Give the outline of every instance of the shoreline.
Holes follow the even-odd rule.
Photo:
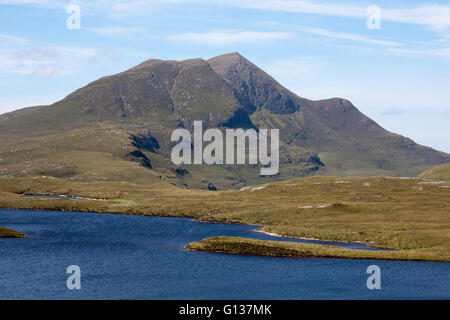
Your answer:
[[[399,260],[410,261],[448,262],[449,261],[421,258],[406,258],[405,256],[395,257],[395,253],[402,254],[401,250],[389,250],[383,251],[345,248],[330,244],[305,243],[292,241],[285,241],[281,242],[274,240],[264,240],[247,238],[223,236],[218,235],[212,238],[207,238],[186,244],[183,248],[188,251],[199,252],[203,252],[252,256],[258,256],[288,258],[326,258],[349,259]],[[215,239],[228,239],[233,243],[234,239],[240,239],[240,241],[246,241],[251,243],[255,242],[259,242],[259,247],[254,250],[247,248],[243,250],[239,247],[239,243],[232,247],[224,250],[223,248],[207,248],[197,245],[209,242]],[[273,237],[286,238],[305,240],[326,241],[318,239],[302,237],[293,237],[283,236],[272,232],[268,232],[260,229],[255,229],[250,231],[266,234]],[[250,226],[250,224],[203,221],[198,221],[194,218],[181,217],[188,219],[192,222],[214,223],[225,224],[237,224]],[[16,233],[14,235],[8,238],[25,238],[29,236],[19,232],[6,228],[2,228]],[[296,246],[300,247],[300,251],[292,252],[288,247]],[[328,242],[349,243],[353,242],[341,241],[330,241]],[[258,252],[261,246],[265,248],[264,253]],[[303,252],[302,245],[308,248],[307,252]],[[95,214],[105,214],[105,212],[89,212]],[[180,218],[176,216],[163,216],[167,218]],[[49,210],[47,211],[65,212],[61,210]],[[278,247],[274,248],[273,243],[278,243]],[[135,215],[137,216],[148,217],[144,215]],[[394,255],[388,255],[391,251]],[[6,209],[15,210],[10,208],[0,208]],[[18,209],[21,210],[30,210],[28,209]],[[288,250],[287,254],[284,250]]]
[[[360,241],[347,241],[327,240],[315,238],[301,237],[290,236],[286,236],[271,232],[265,231],[260,228],[261,229],[256,229],[252,231],[264,234],[270,236],[284,238],[289,239],[289,238],[293,239],[304,240],[317,241],[328,242],[332,242],[346,244],[361,244],[371,248],[377,249],[377,247],[373,247],[368,245],[367,243]],[[391,250],[395,250],[393,249],[388,249]]]
[[[77,211],[81,213],[106,214],[115,214],[128,215],[150,217],[182,218],[189,219],[193,222],[207,223],[222,224],[228,225],[237,224],[249,226],[255,226],[259,227],[250,231],[260,233],[270,236],[288,239],[308,240],[315,241],[332,242],[346,244],[352,244],[350,243],[358,244],[362,244],[368,247],[372,248],[377,249],[377,247],[372,247],[361,241],[348,241],[326,240],[316,238],[300,237],[279,235],[279,234],[262,230],[263,226],[238,222],[214,221],[205,221],[199,220],[195,217],[184,216],[170,215],[149,215],[133,213],[117,213],[98,211]],[[66,211],[77,212],[76,211],[61,209],[32,209],[24,208],[26,209],[10,208],[0,207],[0,209],[11,210],[30,210],[45,211],[68,212]],[[381,249],[385,249],[394,251],[396,249],[384,248],[378,248]],[[70,200],[80,200],[78,198]],[[325,244],[317,244],[320,245],[327,245]],[[363,248],[358,250],[364,250]]]
[[[108,182],[73,182],[57,179],[0,178],[0,207],[7,209],[69,211],[112,214],[188,218],[197,222],[247,225],[248,231],[259,232],[261,238],[289,243],[295,242],[312,243],[317,242],[316,247],[331,245],[335,247],[352,248],[359,251],[391,251],[385,254],[398,257],[399,250],[410,258],[418,257],[427,260],[450,260],[446,231],[450,226],[448,215],[450,204],[448,200],[449,191],[440,184],[422,185],[420,193],[416,188],[421,179],[348,178],[348,183],[335,184],[341,177],[314,177],[267,185],[264,191],[245,192],[233,191],[218,191],[213,193],[199,190],[160,187]],[[61,199],[25,197],[22,194],[72,196],[76,199]],[[371,182],[371,188],[362,188],[363,183]],[[299,208],[307,202],[312,208],[305,209]],[[332,204],[323,209],[317,206],[324,203]],[[299,192],[303,194],[302,200],[297,199]],[[271,192],[271,198],[267,197],[267,192]],[[274,202],[280,205],[273,206]]]

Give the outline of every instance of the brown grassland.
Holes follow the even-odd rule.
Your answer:
[[[301,237],[340,241],[360,241],[370,246],[396,250],[379,252],[345,249],[323,245],[253,240],[224,237],[208,239],[187,245],[187,249],[217,252],[264,255],[394,259],[450,261],[450,183],[427,181],[416,178],[395,178],[381,177],[361,178],[311,177],[247,187],[239,190],[211,191],[184,189],[163,183],[146,185],[121,182],[77,182],[48,177],[26,178],[14,178],[2,177],[0,181],[0,208],[6,208],[98,212],[158,216],[192,217],[199,221],[258,225],[264,231],[292,237]],[[50,198],[26,198],[24,194],[68,195],[90,198],[81,200]]]

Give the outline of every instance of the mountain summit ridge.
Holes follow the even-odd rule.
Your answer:
[[[417,144],[407,138],[391,133],[363,114],[348,99],[336,98],[314,101],[301,97],[285,88],[272,77],[237,52],[207,59],[168,60],[150,59],[120,73],[100,78],[77,90],[52,105],[27,108],[0,115],[0,176],[33,176],[46,175],[81,181],[126,181],[167,183],[181,186],[206,188],[211,183],[218,188],[234,188],[271,181],[314,175],[368,176],[373,175],[414,176],[427,169],[450,161],[450,155]],[[170,133],[180,126],[191,130],[194,120],[201,121],[206,128],[280,128],[280,173],[273,177],[259,177],[259,167],[251,166],[202,165],[174,166],[170,159],[171,142]]]

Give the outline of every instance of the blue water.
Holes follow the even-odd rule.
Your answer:
[[[254,226],[201,223],[179,218],[147,217],[69,212],[35,211],[0,209],[0,225],[28,233],[29,239],[0,239],[0,299],[450,299],[450,263],[370,260],[275,258],[218,254],[185,251],[183,247],[190,242],[217,235],[239,236],[263,239],[284,240],[253,232]],[[374,263],[381,268],[381,290],[369,290],[366,286],[366,268]],[[66,268],[70,265],[78,265],[81,269],[81,290],[68,290],[66,286]]]
[[[30,194],[24,194],[24,197],[28,197],[32,198],[36,197],[43,198],[63,198],[79,200],[85,199],[86,198],[79,197],[75,197],[63,195],[48,195]]]

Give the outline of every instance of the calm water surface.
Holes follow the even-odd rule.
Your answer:
[[[450,263],[370,260],[274,258],[189,252],[182,248],[188,243],[212,236],[223,235],[275,240],[284,240],[253,232],[254,226],[200,223],[180,218],[146,217],[104,214],[0,209],[0,225],[24,232],[30,236],[25,239],[0,239],[0,299],[450,299]],[[66,286],[66,268],[70,265],[80,265],[82,276],[82,290],[68,290]],[[368,290],[366,286],[366,268],[373,263],[381,268],[381,290]],[[356,249],[368,249],[360,244],[345,244]]]

